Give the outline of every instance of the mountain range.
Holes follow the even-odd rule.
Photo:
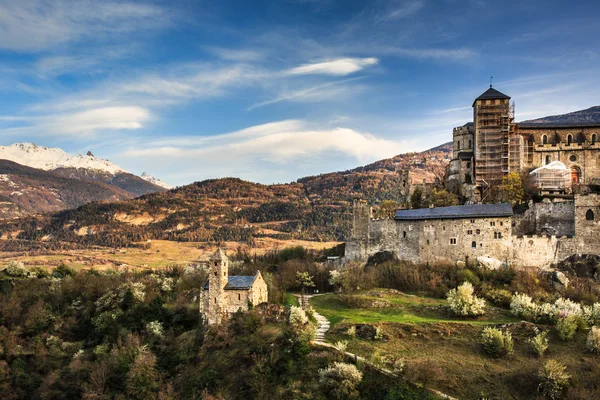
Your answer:
[[[534,124],[549,124],[572,125],[577,125],[600,124],[600,106],[595,106],[584,110],[581,110],[565,114],[549,116],[531,120],[523,121],[523,123]]]
[[[93,201],[116,201],[133,198],[149,193],[164,191],[171,188],[159,180],[146,174],[141,177],[131,174],[112,162],[95,157],[90,151],[85,155],[72,156],[58,148],[49,148],[29,143],[20,143],[7,146],[0,146],[0,218],[14,218],[33,214],[74,208]]]

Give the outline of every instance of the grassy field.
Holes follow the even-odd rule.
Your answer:
[[[487,316],[474,320],[463,320],[451,316],[445,308],[445,300],[390,292],[373,290],[353,296],[326,295],[312,298],[311,303],[316,310],[330,320],[333,328],[326,334],[326,340],[333,343],[342,340],[348,340],[348,351],[361,355],[391,369],[394,362],[403,360],[405,377],[413,382],[419,382],[461,399],[537,399],[538,371],[545,360],[552,358],[564,363],[572,376],[572,385],[568,393],[569,399],[592,399],[600,391],[600,357],[587,352],[585,348],[586,332],[579,332],[571,342],[561,341],[553,327],[521,322],[511,316],[507,310],[488,308]],[[515,344],[515,350],[512,355],[502,358],[493,358],[484,353],[480,342],[481,330],[486,325],[493,325],[511,331]],[[549,330],[550,348],[541,360],[532,351],[528,339],[535,335],[535,329]],[[378,341],[362,333],[366,324],[380,327],[384,339]],[[356,337],[349,336],[346,331],[354,325],[358,333]]]
[[[55,251],[33,255],[25,253],[14,253],[6,252],[0,253],[0,266],[10,260],[22,261],[26,266],[33,267],[53,268],[63,263],[74,269],[90,268],[91,267],[99,269],[122,267],[134,269],[153,268],[161,268],[171,265],[185,265],[207,259],[216,249],[216,245],[199,242],[183,242],[159,240],[155,240],[150,243],[150,249],[128,248],[124,249],[96,248],[87,250]],[[285,241],[266,238],[257,239],[257,245],[251,248],[244,244],[236,242],[227,242],[222,245],[228,254],[234,254],[240,246],[250,254],[263,254],[267,252],[294,246],[302,246],[308,249],[320,250],[336,246],[338,242],[314,242],[293,240]]]
[[[402,293],[384,294],[375,290],[358,295],[351,296],[352,304],[344,301],[345,297],[337,295],[318,296],[311,299],[311,303],[319,313],[328,318],[333,325],[342,321],[350,323],[375,323],[384,322],[407,323],[426,323],[449,322],[464,323],[476,325],[497,324],[505,324],[519,321],[506,310],[491,308],[485,317],[477,319],[467,319],[454,317],[446,311],[445,300],[411,295]]]

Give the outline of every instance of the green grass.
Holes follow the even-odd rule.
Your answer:
[[[342,321],[356,323],[376,323],[381,322],[412,323],[416,324],[445,322],[464,323],[478,325],[511,323],[520,321],[511,315],[508,311],[489,307],[489,315],[478,319],[467,319],[451,316],[444,312],[445,300],[401,294],[391,296],[377,297],[365,295],[358,295],[359,299],[387,301],[391,306],[384,308],[357,308],[349,306],[340,300],[340,296],[336,295],[317,296],[311,299],[312,306],[321,314],[330,320],[330,324],[334,325]]]
[[[291,293],[286,293],[285,301],[285,305],[288,306],[299,306],[299,299]]]

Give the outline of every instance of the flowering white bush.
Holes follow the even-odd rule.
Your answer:
[[[586,347],[591,351],[596,353],[600,353],[600,327],[593,326],[588,334],[586,343]]]
[[[537,319],[538,307],[529,295],[516,293],[512,296],[511,304],[510,305],[511,313],[516,316],[527,319]]]
[[[562,398],[563,393],[571,378],[569,374],[566,371],[566,366],[555,360],[548,360],[538,372],[538,376],[540,379],[539,389],[541,393],[551,399],[557,399]]]
[[[485,314],[485,300],[479,298],[473,295],[474,289],[471,283],[465,282],[456,289],[450,290],[447,295],[447,298],[450,309],[456,314],[462,316],[475,316]]]
[[[363,378],[363,374],[353,365],[340,362],[334,362],[333,365],[325,369],[319,370],[319,380],[327,397],[331,399],[356,399],[360,396],[357,388]]]
[[[595,303],[591,306],[582,306],[582,316],[588,325],[600,325],[600,303]]]
[[[377,326],[375,332],[374,339],[377,340],[383,340],[383,334],[382,330],[380,326]]]
[[[575,315],[582,316],[582,309],[580,304],[574,302],[568,299],[560,298],[555,301],[554,306],[554,315],[566,316],[569,315]]]
[[[340,285],[342,277],[342,273],[338,270],[332,270],[330,271],[329,284],[332,286],[336,286]]]
[[[10,276],[15,277],[26,277],[29,275],[28,271],[24,269],[24,263],[13,260],[10,260],[12,261],[9,261],[4,271]]]
[[[290,324],[296,327],[300,327],[304,325],[308,322],[308,318],[305,312],[301,307],[291,306],[289,320]]]
[[[352,325],[346,332],[346,336],[347,335],[352,338],[355,338],[356,336],[356,326]]]
[[[152,322],[148,322],[145,326],[147,332],[152,336],[159,338],[163,337],[163,327],[161,322],[157,321],[150,321]]]

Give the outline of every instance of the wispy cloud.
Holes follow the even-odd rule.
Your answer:
[[[425,2],[422,0],[408,0],[406,1],[393,3],[391,7],[382,14],[379,18],[381,20],[395,20],[405,18],[412,16],[422,9],[425,5]]]
[[[22,1],[0,3],[0,48],[19,51],[40,51],[60,44],[77,41],[86,38],[92,38],[96,40],[103,36],[112,36],[141,29],[151,29],[164,26],[170,22],[169,14],[163,9],[156,5],[122,1],[108,1],[100,2],[89,0],[74,1],[58,0],[24,0]]]
[[[251,127],[243,130],[220,135],[212,135],[201,137],[179,137],[136,144],[135,148],[126,151],[120,156],[141,164],[150,160],[167,163],[175,161],[195,171],[210,171],[211,176],[226,176],[231,174],[243,176],[254,172],[253,178],[260,180],[259,176],[272,165],[278,165],[277,169],[298,168],[298,163],[308,163],[338,157],[347,157],[356,162],[365,163],[415,149],[417,144],[417,140],[397,141],[385,139],[366,132],[361,132],[348,128],[319,128],[301,120],[285,120]],[[221,163],[225,154],[229,162]]]
[[[363,88],[355,86],[347,85],[348,83],[366,78],[364,77],[356,77],[343,80],[331,82],[285,92],[272,99],[253,104],[248,109],[249,111],[254,109],[284,101],[314,101],[316,102],[335,99],[341,100],[342,99],[346,100],[351,96],[359,91]]]
[[[287,74],[292,75],[300,75],[315,74],[339,76],[348,75],[359,71],[369,66],[377,65],[379,59],[373,58],[344,58],[335,60],[309,64],[305,64],[291,69],[287,71]]]

